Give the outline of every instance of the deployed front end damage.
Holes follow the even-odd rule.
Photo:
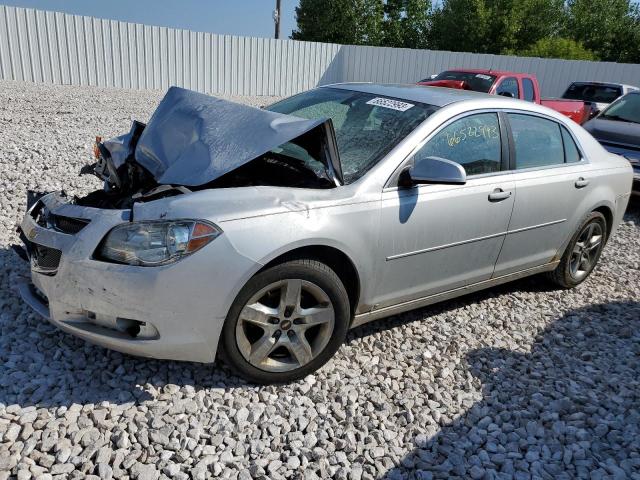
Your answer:
[[[238,285],[221,280],[255,268],[255,261],[239,255],[217,225],[208,219],[167,218],[159,211],[156,219],[135,219],[133,207],[171,196],[189,195],[196,190],[263,185],[329,189],[341,184],[342,176],[331,120],[308,120],[241,105],[175,87],[169,90],[147,125],[135,121],[127,134],[105,141],[96,140],[96,162],[80,172],[95,174],[104,181],[104,188],[82,197],[71,197],[62,192],[30,195],[27,211],[18,229],[25,248],[17,250],[31,265],[31,280],[18,287],[24,300],[54,324],[84,339],[121,351],[153,357],[208,362],[214,361],[217,338],[229,301],[237,292]],[[204,278],[213,274],[218,278],[214,294],[207,283],[186,286],[189,278]],[[210,266],[216,258],[228,258],[232,253],[236,259],[234,267],[224,264],[211,273]],[[209,263],[190,254],[208,244]],[[145,243],[146,251],[129,247],[132,241]],[[189,317],[189,329],[175,320]],[[122,298],[135,298],[140,301],[122,303]],[[173,298],[187,299],[177,305]],[[212,311],[211,305],[218,305],[220,310]],[[159,239],[165,243],[156,248]]]
[[[157,198],[210,188],[222,188],[263,185],[314,188],[330,188],[341,184],[343,180],[332,123],[330,119],[309,120],[247,106],[176,87],[171,87],[146,125],[135,121],[127,134],[103,142],[97,141],[95,151],[97,162],[85,168],[82,173],[94,173],[104,181],[105,189],[78,200],[80,204],[98,206],[102,208],[130,207],[136,201],[149,201]]]

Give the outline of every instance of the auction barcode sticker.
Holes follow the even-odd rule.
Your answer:
[[[376,97],[366,102],[367,104],[372,105],[378,106],[395,110],[403,112],[409,109],[415,105],[413,104],[381,97]]]

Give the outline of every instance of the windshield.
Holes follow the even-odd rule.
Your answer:
[[[627,94],[619,99],[619,100],[613,103],[602,112],[598,118],[617,121],[621,121],[635,123],[640,123],[640,94]]]
[[[445,71],[436,76],[432,81],[448,80],[465,81],[469,87],[470,90],[486,93],[488,93],[496,78],[496,76],[487,74],[480,73],[453,71]]]
[[[562,98],[600,103],[611,103],[623,93],[621,87],[608,85],[597,85],[586,83],[572,83],[562,97]]]
[[[349,90],[324,87],[299,94],[267,107],[270,111],[292,115],[308,119],[331,118],[336,135],[336,140],[345,183],[351,183],[358,179],[431,114],[438,108],[425,104]]]

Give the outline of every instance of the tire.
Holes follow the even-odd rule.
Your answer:
[[[326,265],[313,259],[295,259],[273,266],[257,274],[247,282],[236,298],[229,311],[223,327],[220,344],[224,361],[242,377],[251,382],[261,384],[285,383],[302,378],[320,368],[331,358],[344,342],[350,322],[350,307],[348,295],[343,284],[335,272]]]
[[[565,289],[573,288],[582,283],[592,272],[598,261],[607,238],[607,225],[605,217],[599,212],[591,212],[583,221],[569,243],[556,269],[549,273],[549,278],[557,285]],[[582,255],[587,255],[587,260],[583,264]],[[599,235],[599,240],[593,241]]]

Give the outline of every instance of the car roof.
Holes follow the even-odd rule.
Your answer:
[[[456,68],[448,69],[443,71],[452,72],[472,73],[479,74],[484,74],[496,76],[510,76],[519,75],[530,76],[530,74],[521,72],[507,71],[498,70],[490,69],[472,69]]]
[[[589,85],[608,86],[623,87],[625,88],[638,89],[638,87],[632,85],[613,82],[586,81],[575,81],[577,82],[572,82],[571,86],[572,85]]]
[[[327,87],[336,88],[396,98],[403,100],[423,103],[438,107],[442,107],[452,103],[462,101],[488,97],[493,98],[489,94],[465,90],[426,86],[411,84],[387,84],[365,83],[341,83],[322,86]]]

